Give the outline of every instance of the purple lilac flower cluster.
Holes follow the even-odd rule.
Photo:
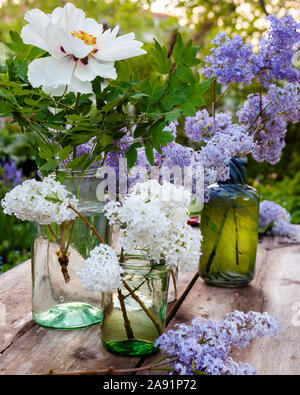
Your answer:
[[[203,70],[207,77],[215,77],[218,83],[225,85],[229,83],[238,83],[249,84],[253,79],[258,77],[264,85],[268,85],[272,79],[279,80],[285,79],[291,82],[300,81],[300,73],[292,64],[292,59],[297,50],[296,46],[300,40],[300,24],[295,21],[288,13],[285,17],[281,18],[271,15],[266,18],[270,23],[269,28],[260,41],[260,47],[258,53],[254,53],[250,44],[244,43],[241,36],[235,36],[231,39],[223,32],[219,33],[212,42],[216,47],[211,50],[212,54],[207,56],[205,59],[206,66]]]
[[[1,163],[0,164],[0,168],[2,168],[3,169],[0,176],[0,180],[2,178],[6,186],[8,187],[13,184],[15,186],[22,183],[24,178],[22,172],[18,170],[16,164],[12,159],[8,159],[8,160]]]
[[[279,18],[274,15],[270,15],[266,19],[271,23],[269,28],[260,41],[260,48],[258,53],[253,55],[251,59],[253,63],[253,70],[255,75],[258,76],[262,75],[263,81],[266,85],[270,82],[272,78],[276,80],[282,80],[284,79],[293,82],[300,81],[300,72],[292,66],[292,59],[297,50],[296,46],[300,40],[300,24],[295,21],[291,15],[287,14],[284,18]]]
[[[224,181],[229,178],[229,169],[228,165],[231,158],[238,156],[244,156],[253,150],[253,136],[251,136],[240,126],[236,124],[232,124],[230,128],[227,129],[226,133],[216,133],[198,153],[198,161],[202,163],[204,167],[215,170],[216,174],[216,181]]]
[[[208,77],[216,77],[217,82],[223,85],[233,82],[238,83],[249,84],[254,77],[252,65],[249,60],[253,53],[251,44],[247,43],[245,44],[241,36],[235,35],[231,40],[224,32],[220,32],[214,39],[212,42],[216,47],[211,50],[212,54],[208,55],[205,59],[206,66],[203,70],[207,78]]]
[[[266,95],[261,97],[259,94],[250,94],[245,102],[243,107],[238,113],[239,121],[247,128],[252,129],[252,134],[255,134],[255,138],[256,144],[253,150],[252,154],[255,160],[259,162],[266,161],[271,164],[275,164],[280,160],[281,152],[285,145],[284,139],[287,131],[287,122],[297,123],[300,118],[300,107],[299,84],[288,83],[282,88],[275,85],[271,85]]]
[[[185,130],[187,137],[196,142],[204,141],[205,142],[209,140],[216,132],[225,132],[232,123],[232,120],[230,115],[226,113],[217,113],[215,116],[215,125],[212,117],[210,116],[206,109],[197,112],[194,117],[187,117],[185,121]]]
[[[283,207],[276,203],[272,201],[265,200],[260,203],[259,216],[259,228],[262,229],[266,228],[273,223],[272,229],[267,230],[267,234],[277,236],[281,236],[290,238],[295,239],[299,239],[300,235],[298,227],[290,223],[291,217],[287,210]]]
[[[279,328],[277,320],[267,313],[252,312],[244,313],[240,311],[236,311],[227,314],[225,319],[219,322],[215,323],[209,320],[194,319],[191,325],[181,324],[176,325],[176,329],[171,329],[156,340],[156,345],[164,352],[165,356],[171,359],[172,374],[188,375],[201,374],[201,373],[212,375],[252,375],[256,374],[255,369],[248,364],[234,361],[229,355],[233,347],[242,348],[249,345],[251,340],[265,336],[274,336],[278,334]]]

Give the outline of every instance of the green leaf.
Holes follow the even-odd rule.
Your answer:
[[[182,57],[184,46],[184,44],[182,38],[180,34],[177,35],[177,40],[172,52],[174,60],[177,64],[180,63]]]
[[[134,138],[138,138],[143,136],[147,133],[147,129],[145,128],[148,127],[144,124],[137,126],[134,131]]]
[[[130,96],[131,99],[140,99],[142,97],[149,97],[149,95],[145,93],[141,92],[140,93],[136,93]]]
[[[171,122],[176,120],[180,117],[181,113],[182,112],[178,109],[173,109],[175,110],[170,111],[165,114],[165,119],[167,122]]]
[[[126,150],[125,155],[126,156],[129,168],[133,167],[137,160],[138,156],[138,154],[134,144],[133,144]]]
[[[25,44],[24,43],[18,32],[14,31],[10,31],[9,34],[12,41],[11,43],[5,43],[6,46],[10,49],[17,54],[24,56],[26,56],[28,52],[29,48],[29,46]]]
[[[195,81],[192,70],[188,67],[182,64],[179,64],[176,69],[176,75],[184,82],[191,84],[193,84]]]
[[[148,160],[151,166],[155,165],[154,164],[154,157],[153,146],[150,141],[147,140],[145,144],[145,153]]]
[[[185,102],[181,107],[182,111],[184,116],[188,117],[192,117],[196,115],[196,109],[194,104],[190,102]]]
[[[203,95],[209,88],[213,82],[214,80],[214,78],[209,78],[211,79],[207,79],[200,83],[198,87],[197,88],[197,94],[201,94]]]
[[[161,46],[156,40],[154,40],[155,42],[154,47],[152,46],[149,51],[151,58],[151,64],[154,69],[159,72],[159,73],[164,75],[169,73],[172,69],[172,63],[170,59],[168,57],[168,52],[166,48]]]
[[[274,225],[274,221],[273,220],[270,224],[262,228],[259,228],[259,232],[258,230],[259,234],[261,234],[262,235],[267,233],[268,231],[272,230]]]
[[[70,155],[71,153],[71,147],[72,146],[68,145],[59,152],[59,160],[62,161],[66,160]]]
[[[40,171],[42,172],[49,173],[53,172],[58,166],[58,164],[56,160],[54,159],[50,159],[40,167]]]
[[[197,46],[193,47],[192,44],[192,40],[190,40],[186,46],[183,51],[182,58],[182,63],[188,66],[192,67],[198,65],[200,62],[200,60],[196,57],[199,51],[200,47]]]
[[[180,90],[173,93],[168,94],[164,99],[162,102],[162,106],[165,111],[171,111],[175,105],[178,105],[183,103],[186,101],[187,95],[185,91],[184,90]]]
[[[86,162],[89,158],[88,154],[86,153],[80,156],[75,157],[73,160],[68,162],[67,166],[73,170],[77,169],[81,169],[85,167],[84,166]]]
[[[162,146],[166,146],[173,141],[174,141],[175,137],[173,135],[171,131],[163,131],[160,136],[160,143]]]

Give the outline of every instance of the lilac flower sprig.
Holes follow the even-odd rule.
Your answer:
[[[20,184],[22,183],[24,178],[22,173],[19,169],[18,171],[16,164],[12,159],[8,159],[7,161],[3,161],[0,165],[0,169],[2,169],[2,171],[0,175],[0,181],[2,178],[4,182],[7,187],[8,187],[12,184],[15,186]]]
[[[211,51],[211,54],[206,57],[204,61],[206,65],[203,70],[206,76],[210,78],[215,77],[216,81],[222,85],[237,83],[250,84],[254,78],[258,78],[264,86],[268,86],[272,80],[287,80],[291,82],[300,82],[300,72],[292,65],[292,60],[297,50],[297,45],[300,40],[300,24],[295,21],[291,15],[287,14],[284,18],[279,18],[274,15],[267,16],[266,20],[270,22],[270,26],[261,39],[258,53],[253,52],[251,44],[244,42],[242,36],[236,35],[231,39],[223,32],[219,33],[212,42],[215,46]]]
[[[229,355],[233,347],[240,349],[249,345],[251,340],[267,336],[274,336],[278,334],[279,330],[279,326],[277,320],[267,313],[251,312],[245,313],[237,311],[227,314],[225,319],[216,323],[209,320],[194,319],[191,325],[181,324],[177,324],[175,329],[171,329],[156,340],[156,344],[163,352],[166,358],[172,359],[170,366],[170,374],[191,375],[203,374],[216,375],[252,375],[256,374],[255,369],[248,364],[234,361]]]
[[[300,232],[297,226],[290,223],[291,217],[287,210],[283,207],[272,201],[264,200],[260,203],[259,218],[259,230],[260,234],[265,234],[269,235],[286,237],[297,240],[300,240]]]

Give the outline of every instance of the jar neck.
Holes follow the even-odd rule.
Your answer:
[[[228,180],[222,182],[218,182],[219,185],[230,184],[235,184],[233,185],[240,184],[246,184],[247,180],[247,164],[248,162],[247,157],[235,157],[230,160],[229,165],[230,172],[230,176]]]

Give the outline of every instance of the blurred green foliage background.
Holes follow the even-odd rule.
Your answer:
[[[200,47],[200,56],[203,60],[209,51],[211,40],[221,29],[230,35],[236,33],[240,34],[256,48],[261,35],[267,25],[263,18],[270,13],[282,17],[288,11],[295,19],[300,20],[299,0],[189,0],[185,1],[173,0],[159,0],[155,1],[143,0],[72,0],[74,4],[85,11],[87,16],[95,18],[106,27],[120,25],[120,33],[135,32],[137,38],[145,42],[145,49],[155,38],[172,50],[178,30],[186,40],[192,38]],[[259,191],[262,199],[273,200],[282,205],[291,213],[293,223],[300,223],[300,125],[290,125],[281,161],[275,167],[265,163],[259,164],[250,158],[248,170],[249,184],[253,184]],[[3,271],[25,259],[29,251],[28,224],[22,223],[11,217],[4,216],[0,207],[0,258],[0,267]],[[55,7],[64,5],[68,1],[46,0],[0,0],[0,64],[9,54],[2,43],[9,39],[9,30],[20,30],[25,23],[24,14],[28,9],[39,8],[46,12],[51,12]],[[13,158],[26,177],[34,174],[35,168],[26,139],[15,126],[0,122],[0,161],[7,157]],[[235,86],[225,99],[220,102],[217,111],[232,111],[233,118],[249,92],[249,87]],[[143,74],[149,72],[148,58],[144,56],[129,61]],[[8,189],[0,180],[0,199]],[[184,144],[188,143],[181,133],[177,139]],[[208,93],[207,104],[211,100]]]

